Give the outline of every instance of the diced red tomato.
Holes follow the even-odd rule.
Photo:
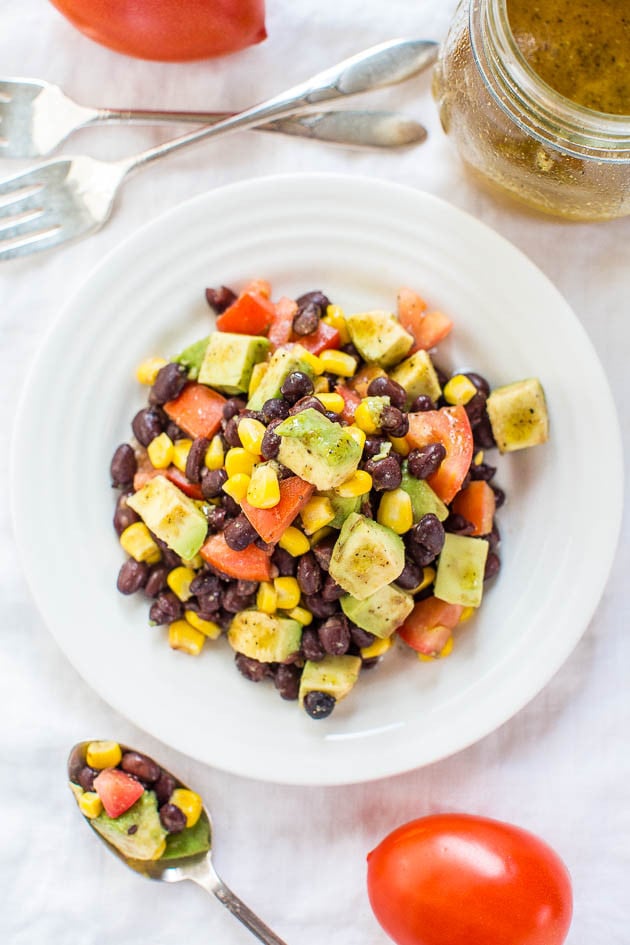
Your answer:
[[[495,493],[485,480],[474,480],[454,498],[452,505],[452,510],[466,519],[475,527],[471,534],[475,536],[488,535],[492,530],[496,505]]]
[[[247,283],[243,289],[243,293],[248,292],[256,293],[266,299],[270,299],[272,290],[270,282],[264,279],[254,279]]]
[[[348,383],[352,390],[356,392],[360,398],[367,396],[367,390],[372,380],[380,376],[386,376],[386,372],[379,366],[375,364],[368,364],[360,368],[357,372],[349,381]]]
[[[340,335],[338,330],[332,326],[324,322],[320,321],[319,325],[316,331],[308,335],[302,336],[294,336],[293,340],[297,342],[313,354],[317,355],[325,350],[332,349],[336,349],[340,347]]]
[[[191,498],[198,500],[203,499],[203,494],[200,485],[190,482],[187,478],[177,467],[171,465],[165,470],[157,470],[157,473],[165,475],[167,479],[179,488],[183,493]]]
[[[420,349],[427,350],[434,347],[449,334],[453,326],[453,321],[440,311],[427,311],[427,304],[418,294],[407,288],[401,288],[398,293],[397,299],[398,305],[398,317],[401,324],[414,338],[415,342],[410,352],[412,353]]]
[[[297,311],[297,303],[287,297],[281,297],[275,305],[275,315],[268,332],[268,338],[274,350],[278,347],[288,343],[292,336],[293,324],[293,320]]]
[[[230,577],[258,581],[268,581],[271,577],[271,562],[269,556],[253,543],[242,551],[235,551],[228,546],[222,533],[211,536],[200,549],[201,556],[211,565]]]
[[[219,331],[257,335],[264,334],[275,317],[275,307],[268,299],[253,291],[246,291],[239,296],[236,301],[217,317],[216,326]]]
[[[113,768],[108,768],[101,771],[94,780],[94,789],[102,801],[106,814],[112,818],[117,818],[132,806],[144,792],[144,788],[140,782],[121,770]]]
[[[154,468],[145,450],[136,452],[137,464],[137,469],[134,476],[133,485],[134,491],[138,491],[150,480],[164,471]]]
[[[473,437],[468,417],[463,406],[457,405],[436,410],[409,414],[409,430],[406,439],[411,448],[418,448],[434,443],[440,443],[446,448],[446,456],[437,471],[427,478],[428,483],[441,499],[447,504],[451,502],[461,487],[471,463],[473,452]]]
[[[225,398],[204,385],[192,382],[186,385],[177,398],[164,404],[164,409],[168,416],[185,432],[193,438],[200,437],[211,438],[218,430],[221,423],[223,407],[226,402]]]
[[[361,397],[357,392],[342,384],[338,384],[335,389],[338,394],[344,399],[344,407],[342,413],[342,418],[348,423],[353,423],[356,408],[361,401]]]
[[[458,622],[464,609],[461,605],[455,605],[444,602],[435,597],[428,597],[418,602],[403,624],[397,631],[398,635],[413,649],[428,656],[437,656],[445,646],[451,636],[451,632]]]
[[[271,544],[277,543],[283,534],[312,496],[315,487],[298,477],[294,476],[281,481],[279,485],[280,491],[280,501],[275,507],[268,509],[258,509],[243,500],[241,506],[243,512],[264,541]]]

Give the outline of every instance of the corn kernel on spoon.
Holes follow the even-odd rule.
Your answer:
[[[112,852],[128,867],[148,878],[171,883],[190,880],[215,896],[254,936],[267,945],[287,945],[224,884],[212,864],[212,823],[208,812],[198,795],[150,758],[116,742],[92,740],[78,743],[71,750],[67,764],[69,785],[81,811],[93,830]],[[186,818],[186,828],[167,834],[161,821],[168,818],[163,809],[175,806]],[[127,803],[135,796],[133,803],[116,817],[109,816],[103,806]]]

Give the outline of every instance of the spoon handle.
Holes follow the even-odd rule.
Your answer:
[[[208,856],[203,864],[203,872],[195,872],[188,875],[191,880],[213,895],[255,936],[266,945],[286,945],[285,941],[280,938],[235,894],[225,885],[216,872]]]

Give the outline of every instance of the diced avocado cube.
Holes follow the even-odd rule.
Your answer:
[[[489,547],[487,540],[447,533],[442,551],[439,558],[434,588],[435,597],[450,604],[457,604],[467,607],[478,607],[482,601],[484,573]]]
[[[441,388],[438,377],[429,354],[423,350],[419,350],[403,361],[390,373],[391,379],[401,385],[407,392],[407,407],[420,395],[428,396],[432,401],[437,402],[441,394]]]
[[[153,791],[145,790],[138,800],[125,812],[116,818],[110,818],[104,811],[90,821],[91,826],[126,857],[135,860],[155,860],[160,858],[165,849],[165,840],[167,833],[160,822],[156,796]]]
[[[402,326],[394,314],[384,311],[372,311],[346,315],[346,323],[352,341],[364,360],[376,363],[386,369],[396,364],[404,358],[412,346],[414,338]]]
[[[295,620],[279,617],[255,610],[245,610],[235,615],[231,623],[227,634],[229,643],[235,651],[264,663],[283,663],[300,650],[303,626]]]
[[[413,476],[408,469],[408,464],[405,460],[402,466],[402,475],[401,488],[411,497],[414,524],[418,523],[425,514],[433,514],[442,522],[448,517],[449,510],[427,482]]]
[[[353,513],[345,521],[333,550],[329,567],[329,574],[344,590],[358,600],[364,600],[386,585],[394,581],[402,572],[405,562],[405,554],[403,540],[390,529],[362,515]]]
[[[299,370],[312,378],[313,370],[308,361],[307,353],[300,345],[296,344],[289,348],[278,348],[272,355],[269,361],[267,370],[258,386],[248,401],[248,409],[259,411],[267,400],[281,397],[281,387],[288,375]]]
[[[487,409],[494,437],[500,452],[504,453],[518,450],[541,444],[547,441],[549,433],[549,422],[544,391],[539,380],[535,378],[529,378],[494,389],[487,400]]]
[[[127,504],[142,518],[149,530],[185,560],[192,560],[200,549],[207,535],[208,523],[205,515],[194,502],[164,476],[156,476],[150,480],[139,490],[127,499]]]
[[[274,432],[281,437],[278,461],[321,491],[333,489],[347,479],[357,468],[363,451],[356,441],[340,424],[333,422],[316,410],[310,408],[289,417],[276,427]]]
[[[198,379],[201,366],[203,362],[210,338],[211,337],[207,336],[188,346],[171,360],[184,366],[188,372],[189,379],[194,380]]]
[[[341,497],[334,491],[327,491],[324,495],[330,502],[335,513],[335,518],[328,523],[331,528],[340,529],[348,516],[359,511],[361,504],[361,497]]]
[[[269,343],[265,337],[223,332],[213,332],[210,337],[198,377],[199,382],[210,386],[230,395],[248,392],[253,366],[267,358]]]
[[[326,656],[323,660],[315,662],[309,661],[305,663],[301,678],[299,692],[299,702],[303,703],[305,696],[310,692],[323,692],[332,696],[337,702],[346,697],[357,681],[361,667],[362,662],[360,657],[344,655],[340,656]]]
[[[358,626],[380,638],[388,638],[401,625],[414,607],[414,601],[411,595],[391,585],[386,585],[378,591],[363,600],[358,600],[351,596],[341,598],[340,603],[343,611],[350,620]]]

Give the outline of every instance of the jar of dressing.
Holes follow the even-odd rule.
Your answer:
[[[587,220],[608,219],[630,214],[630,3],[626,0],[461,0],[434,72],[434,91],[444,131],[453,138],[465,164],[477,174],[539,210],[571,218]]]

